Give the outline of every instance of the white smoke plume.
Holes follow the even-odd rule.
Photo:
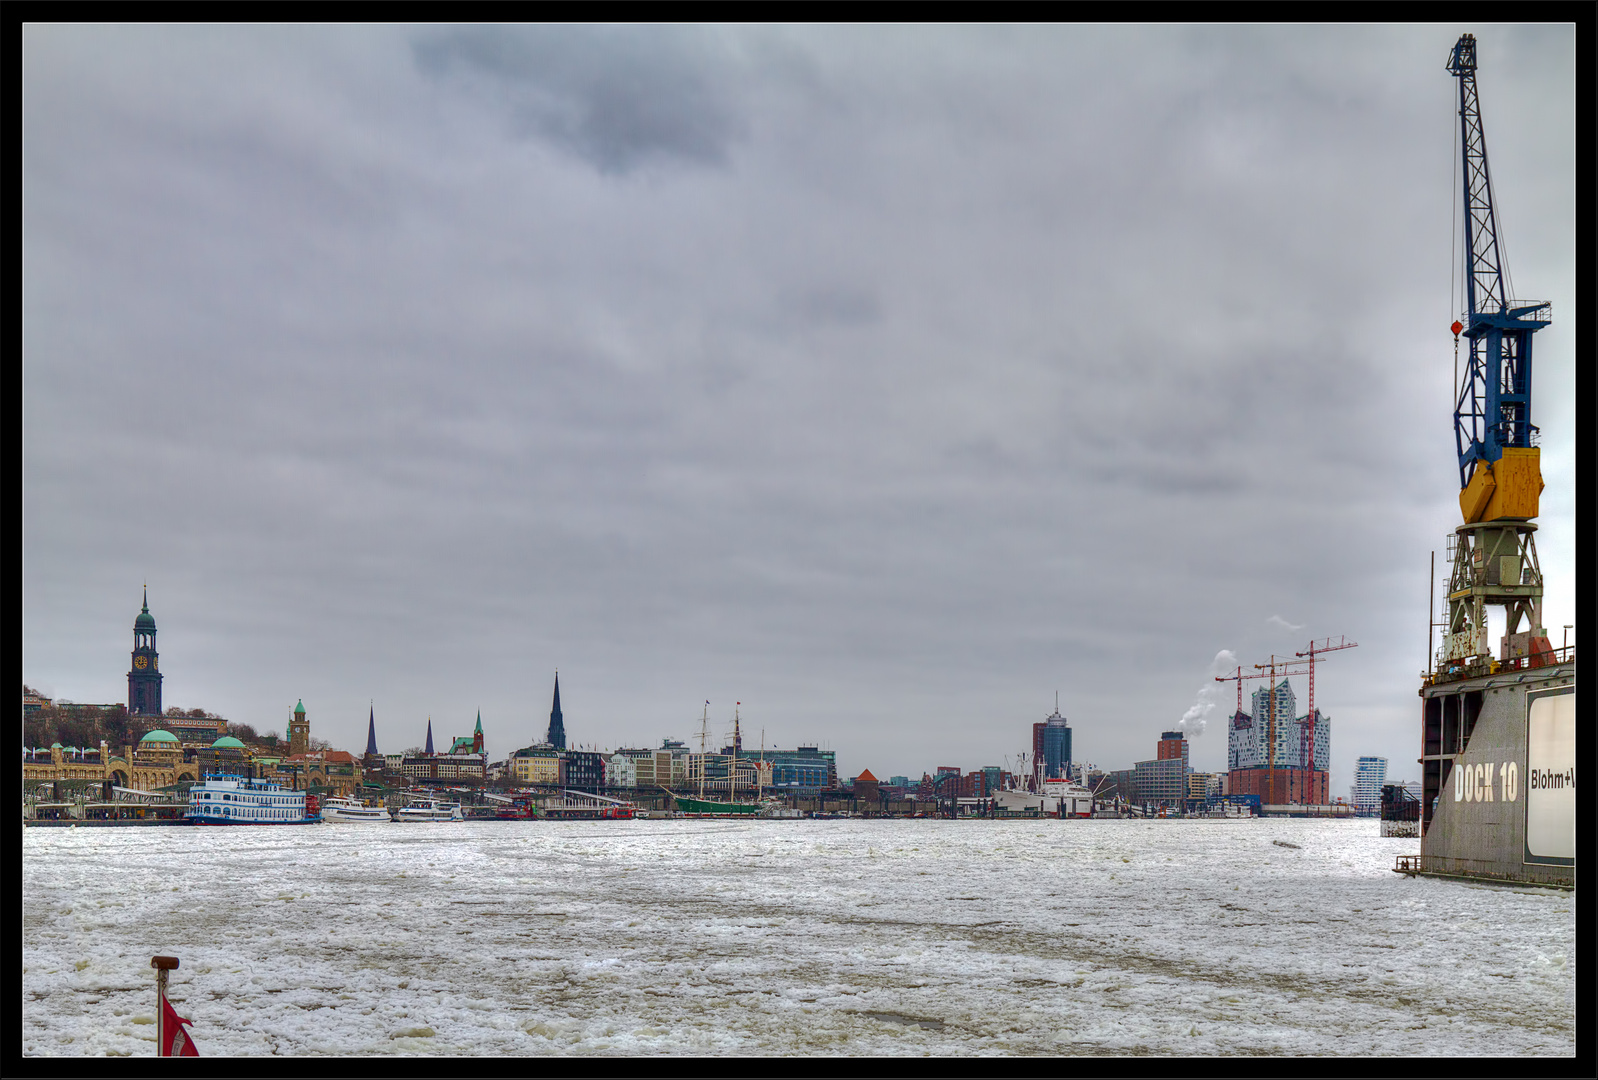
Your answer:
[[[1275,614],[1265,621],[1269,624],[1288,631],[1297,631],[1303,629],[1306,624],[1292,624]]]
[[[1188,709],[1177,725],[1177,729],[1183,731],[1190,737],[1196,738],[1204,732],[1208,717],[1225,698],[1226,690],[1222,685],[1214,681],[1214,677],[1233,672],[1238,668],[1238,661],[1232,650],[1224,649],[1217,653],[1210,667],[1210,681],[1197,690],[1195,703]]]

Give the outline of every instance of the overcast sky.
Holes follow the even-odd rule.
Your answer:
[[[302,698],[315,735],[358,753],[372,702],[383,752],[470,732],[478,709],[495,758],[544,736],[557,667],[569,743],[611,748],[695,735],[705,700],[718,741],[740,701],[747,744],[831,746],[844,777],[1011,763],[1059,697],[1079,759],[1118,769],[1152,756],[1159,733],[1216,702],[1191,750],[1195,768],[1224,770],[1232,686],[1211,681],[1221,649],[1250,666],[1339,634],[1359,643],[1319,669],[1316,701],[1332,719],[1332,793],[1346,795],[1357,755],[1387,755],[1392,778],[1415,778],[1430,554],[1459,522],[1451,402],[1458,89],[1443,67],[1460,32],[1477,34],[1485,134],[1515,294],[1553,302],[1554,323],[1536,336],[1533,418],[1543,432],[1541,550],[1550,636],[1573,620],[1574,31],[1568,26],[621,27],[27,27],[23,39],[23,679],[72,701],[125,701],[133,623],[147,581],[169,705],[200,707],[279,733]]]

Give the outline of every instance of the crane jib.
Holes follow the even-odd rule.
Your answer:
[[[1506,450],[1522,452],[1522,457],[1535,455],[1538,431],[1531,413],[1532,335],[1551,322],[1551,304],[1513,299],[1507,289],[1476,78],[1477,65],[1476,38],[1462,34],[1450,54],[1447,70],[1458,80],[1462,167],[1465,308],[1455,333],[1466,337],[1467,351],[1456,392],[1455,433],[1461,489],[1474,489],[1468,499],[1462,492],[1461,507],[1469,521],[1474,513],[1504,512],[1493,494],[1499,481],[1491,474]],[[1529,504],[1533,517],[1542,482],[1538,471],[1534,491],[1526,492],[1526,482],[1516,480],[1518,495],[1511,501],[1522,514]]]

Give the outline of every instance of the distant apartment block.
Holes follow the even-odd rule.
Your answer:
[[[1385,757],[1363,756],[1357,759],[1355,777],[1353,788],[1353,803],[1359,812],[1378,813],[1381,805],[1381,788],[1385,784],[1388,761]]]

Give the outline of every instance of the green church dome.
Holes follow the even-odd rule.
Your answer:
[[[140,741],[140,745],[151,743],[165,743],[178,744],[179,740],[176,736],[162,729],[155,729],[145,735]]]
[[[293,712],[297,715],[304,715],[306,711],[303,705],[303,701],[301,699],[297,704],[296,708]]]
[[[244,749],[244,744],[238,738],[230,736],[224,736],[217,739],[212,745],[212,749]]]
[[[135,623],[135,630],[155,630],[155,620],[148,610],[147,593],[147,589],[145,596],[141,612],[136,618]]]

